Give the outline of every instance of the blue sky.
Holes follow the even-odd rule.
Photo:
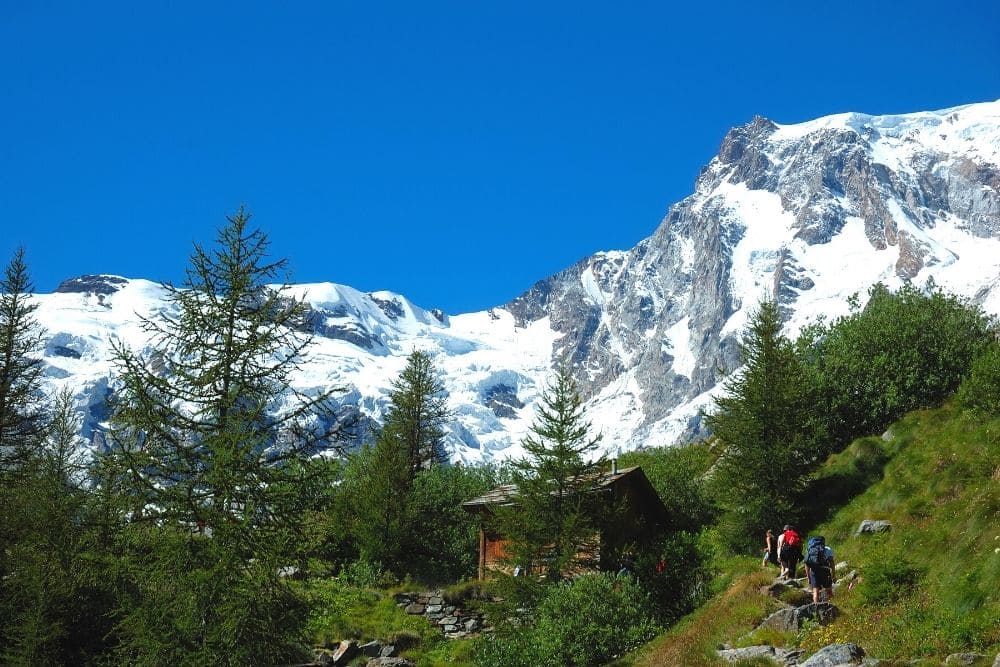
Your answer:
[[[288,257],[295,282],[335,281],[366,290],[390,289],[422,305],[456,313],[502,304],[545,277],[598,250],[625,249],[651,234],[670,205],[690,193],[699,168],[714,155],[727,130],[760,114],[786,124],[836,112],[899,113],[1000,98],[1000,2],[753,3],[577,2],[26,2],[0,1],[0,251],[4,261],[22,244],[38,289],[50,292],[63,278],[96,272],[179,281],[194,241],[209,242],[226,215],[245,202],[271,238],[274,255]]]

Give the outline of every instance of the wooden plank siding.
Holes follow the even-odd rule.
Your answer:
[[[593,537],[579,546],[578,565],[571,569],[573,574],[594,569],[615,570],[619,567],[618,559],[623,549],[635,544],[642,544],[656,537],[666,518],[666,508],[640,468],[636,467],[603,474],[595,478],[592,492],[600,494],[605,507],[617,508],[614,521],[601,527]],[[490,524],[496,507],[516,505],[516,490],[509,485],[495,489],[479,497],[463,503],[463,509],[480,515],[479,563],[478,574],[481,580],[491,571],[510,571],[508,540],[495,532]],[[528,572],[539,569],[529,565]]]

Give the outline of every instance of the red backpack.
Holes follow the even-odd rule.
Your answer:
[[[788,530],[783,533],[784,539],[784,545],[791,547],[801,547],[801,539],[798,533],[793,530]]]

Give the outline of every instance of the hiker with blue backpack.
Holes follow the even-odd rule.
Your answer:
[[[815,536],[809,539],[804,562],[808,579],[813,592],[813,601],[818,604],[820,600],[820,589],[824,589],[828,600],[833,597],[833,575],[835,567],[834,554],[833,550],[825,544],[824,536]]]

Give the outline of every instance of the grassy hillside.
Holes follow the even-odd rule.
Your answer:
[[[841,560],[861,574],[856,586],[839,589],[834,600],[843,616],[827,627],[807,627],[797,633],[749,632],[777,603],[759,594],[759,587],[773,577],[774,571],[760,572],[759,563],[746,558],[726,564],[720,593],[674,628],[628,660],[633,665],[722,665],[713,652],[723,641],[739,646],[763,643],[801,647],[811,651],[830,643],[852,640],[874,657],[893,660],[926,658],[934,664],[952,652],[975,650],[991,656],[1000,651],[1000,418],[989,419],[950,407],[911,413],[891,427],[885,438],[862,438],[829,459],[812,480],[806,497],[813,519],[809,534],[823,534]],[[892,530],[884,535],[854,535],[863,518],[892,521]]]

